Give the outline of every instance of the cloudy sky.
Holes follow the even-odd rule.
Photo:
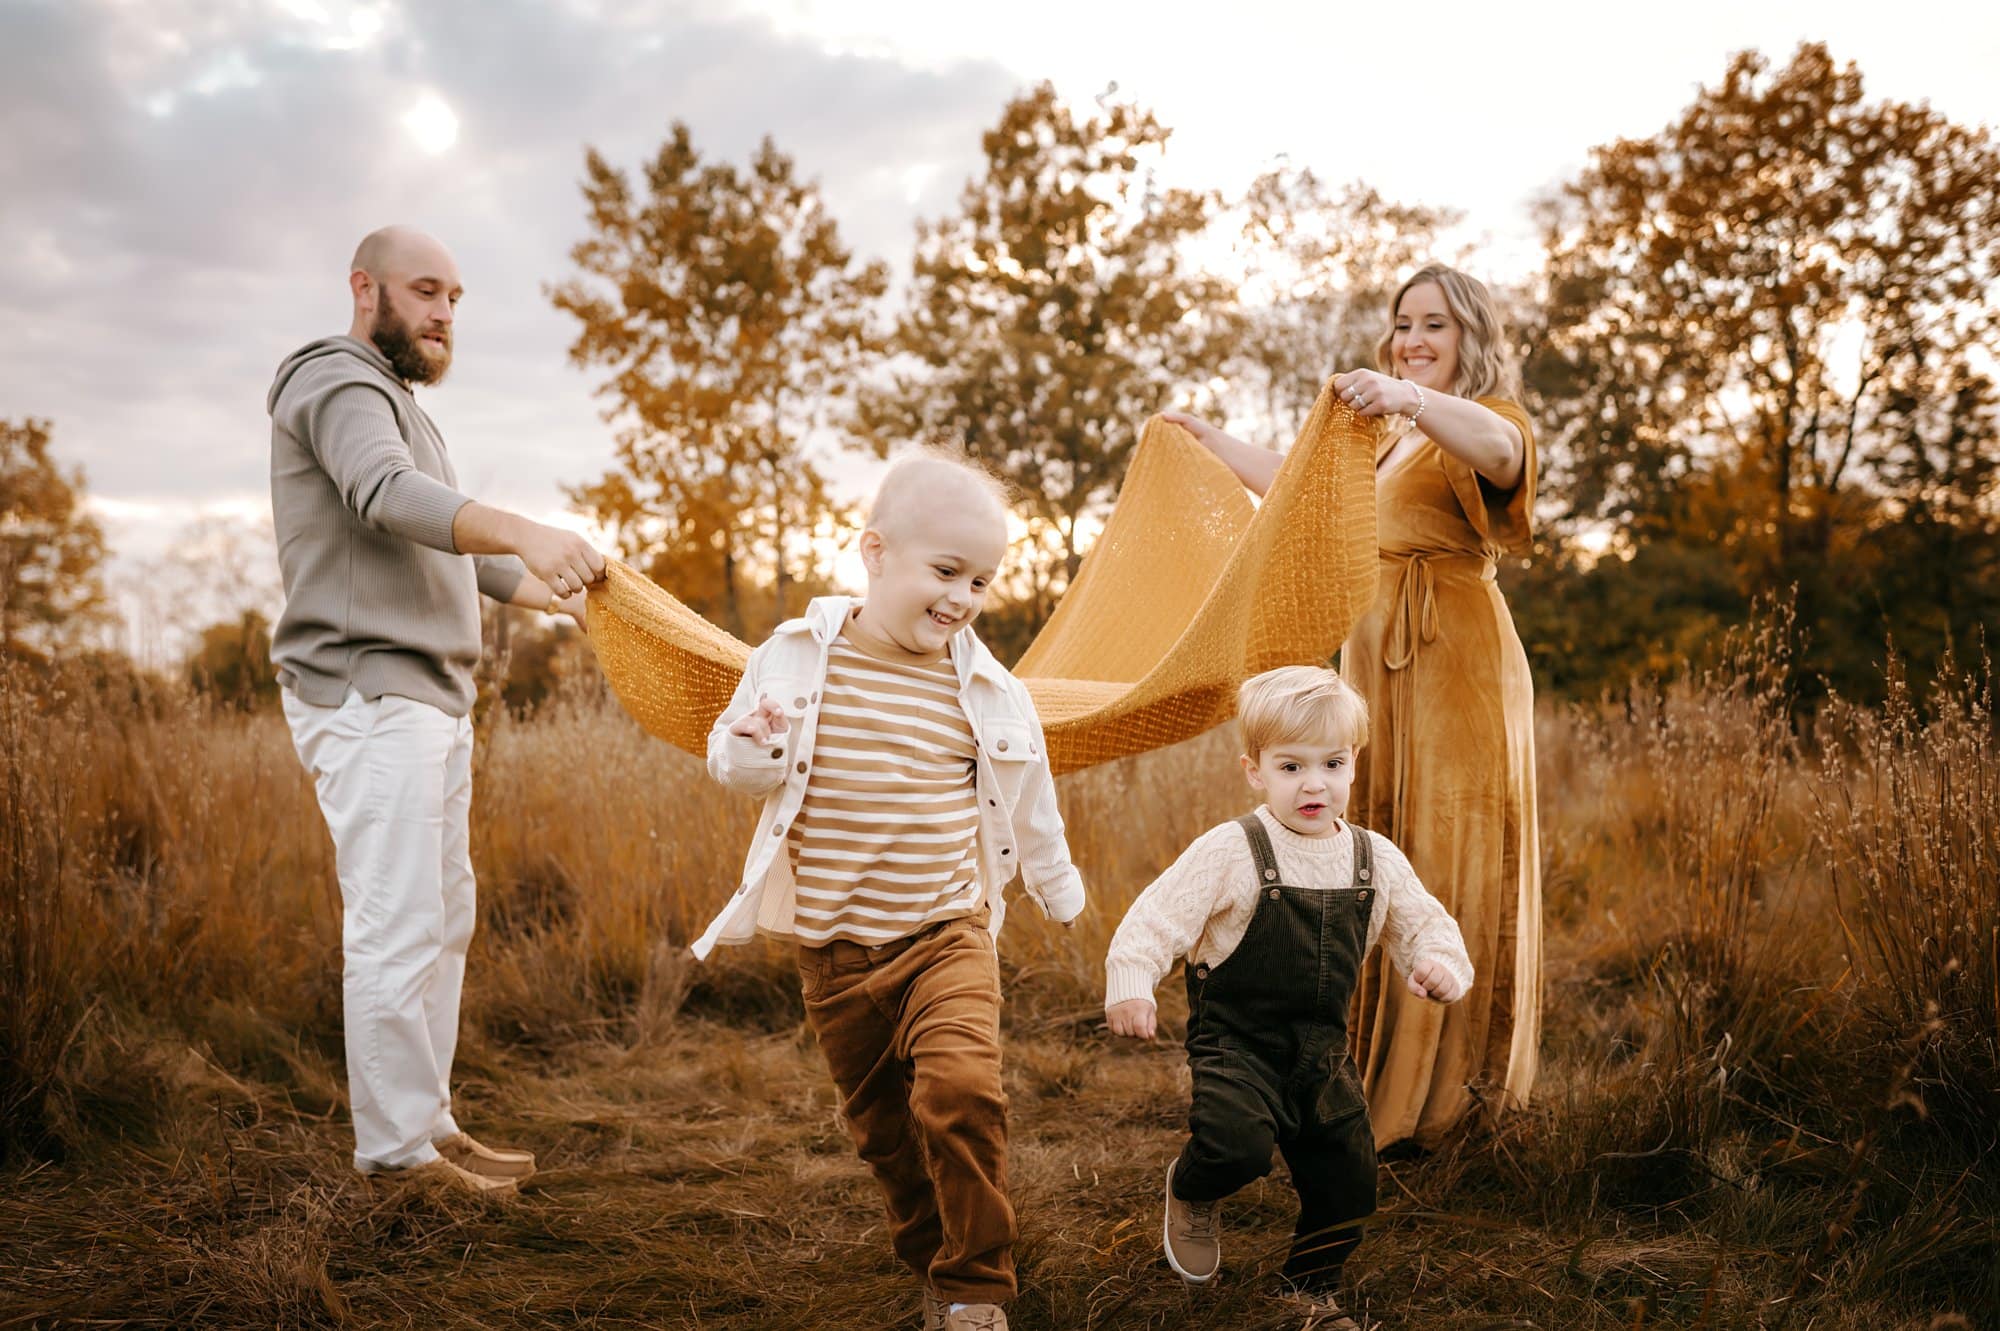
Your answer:
[[[1176,182],[1234,188],[1282,154],[1335,180],[1364,179],[1392,198],[1464,209],[1479,266],[1504,279],[1535,265],[1528,204],[1580,166],[1592,144],[1658,130],[1744,46],[1784,59],[1805,38],[1861,64],[1872,95],[1926,100],[1961,122],[2000,126],[2000,21],[1989,4],[1926,6],[1919,24],[1880,4],[1696,0],[1632,12],[1591,4],[1087,3],[1033,0],[977,5],[885,0],[0,0],[0,417],[49,417],[60,458],[80,465],[116,548],[125,604],[143,603],[145,571],[184,525],[203,515],[255,520],[267,513],[265,387],[289,349],[347,325],[345,263],[361,233],[390,220],[423,225],[455,248],[467,283],[451,382],[427,395],[472,494],[543,517],[561,511],[561,485],[599,475],[610,453],[585,375],[566,364],[571,325],[543,296],[583,228],[577,183],[585,144],[632,166],[684,118],[704,152],[741,159],[766,132],[817,178],[857,249],[906,263],[915,218],[946,212],[978,158],[978,137],[1013,92],[1044,77],[1081,102],[1114,82],[1176,129],[1165,167]]]

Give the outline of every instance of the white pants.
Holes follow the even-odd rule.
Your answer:
[[[432,1142],[459,1131],[450,1111],[450,1083],[467,949],[475,923],[475,883],[469,856],[472,730],[468,719],[452,717],[428,704],[392,695],[368,702],[351,689],[339,708],[306,704],[286,690],[281,697],[297,752],[315,782],[318,800],[333,840],[343,911],[345,1045],[357,1169],[369,1171],[422,1164],[438,1157]]]

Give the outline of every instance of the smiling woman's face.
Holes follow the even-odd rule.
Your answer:
[[[1441,285],[1428,281],[1416,284],[1404,293],[1397,307],[1390,349],[1393,363],[1398,376],[1435,391],[1450,392],[1457,378],[1461,327],[1447,305]]]

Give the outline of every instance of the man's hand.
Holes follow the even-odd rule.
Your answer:
[[[729,733],[754,740],[761,744],[769,743],[774,736],[786,734],[789,724],[781,705],[761,693],[757,706],[730,726]]]
[[[1458,979],[1437,959],[1425,959],[1417,963],[1410,972],[1407,979],[1408,988],[1416,996],[1442,1002],[1454,1002],[1464,995]]]
[[[1156,1005],[1147,999],[1130,999],[1111,1005],[1106,1012],[1108,1026],[1113,1034],[1152,1041],[1156,1034]]]
[[[529,571],[553,588],[559,597],[567,598],[575,595],[602,577],[605,565],[604,557],[581,536],[573,532],[520,518],[521,529],[516,536],[515,552],[527,566]]]
[[[549,587],[557,597],[568,598],[603,577],[605,558],[579,534],[526,519],[520,515],[473,501],[461,505],[452,521],[452,538],[457,552],[469,555],[512,554],[521,559],[530,573]]]

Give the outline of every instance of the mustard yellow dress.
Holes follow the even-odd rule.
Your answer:
[[[1376,603],[1342,647],[1341,670],[1369,702],[1372,734],[1357,763],[1350,813],[1357,822],[1387,836],[1405,851],[1420,879],[1459,922],[1477,977],[1468,995],[1451,1006],[1416,998],[1376,952],[1364,971],[1352,1025],[1378,1147],[1409,1138],[1431,1146],[1480,1099],[1497,1109],[1526,1103],[1537,1071],[1541,986],[1541,932],[1532,685],[1526,656],[1496,581],[1496,558],[1529,545],[1536,465],[1532,431],[1522,408],[1503,398],[1478,401],[1519,428],[1526,446],[1522,480],[1502,493],[1425,437],[1381,470],[1395,436],[1378,445],[1377,501],[1382,576]]]

